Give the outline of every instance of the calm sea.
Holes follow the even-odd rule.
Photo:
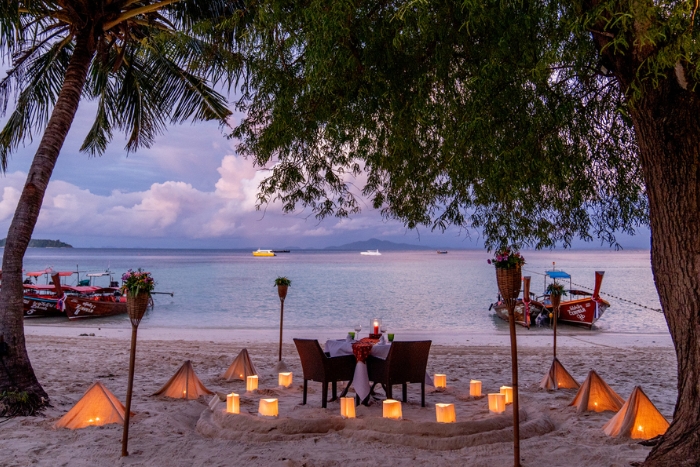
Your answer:
[[[272,258],[254,258],[250,251],[216,250],[62,249],[29,249],[25,258],[25,272],[52,267],[56,270],[81,270],[81,279],[86,272],[113,271],[116,279],[129,268],[142,268],[153,273],[159,292],[174,292],[174,297],[159,294],[155,298],[155,308],[145,316],[143,326],[184,328],[273,329],[279,326],[279,300],[272,281],[278,276],[286,276],[293,280],[285,304],[285,329],[300,329],[312,327],[349,329],[360,322],[366,330],[371,317],[381,317],[391,330],[445,329],[478,332],[506,331],[508,326],[487,309],[497,293],[494,267],[487,264],[488,252],[472,250],[452,251],[443,256],[431,251],[386,251],[380,256],[363,256],[357,252],[295,251]],[[602,291],[653,308],[660,308],[653,282],[648,251],[568,251],[526,252],[525,274],[532,275],[532,292],[541,293],[543,286],[543,272],[556,262],[556,268],[570,273],[575,284],[592,288],[596,269],[606,271]],[[662,314],[605,295],[612,305],[595,327],[605,332],[668,332]],[[121,316],[99,319],[104,327],[129,327],[128,318]],[[82,324],[58,318],[41,321],[69,326]]]

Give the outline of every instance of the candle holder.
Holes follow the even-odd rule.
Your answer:
[[[373,332],[370,334],[379,335],[380,335],[380,329],[382,321],[381,318],[373,318],[371,321],[370,326],[370,330]]]

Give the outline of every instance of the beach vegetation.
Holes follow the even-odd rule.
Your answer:
[[[218,121],[224,128],[231,113],[225,98],[212,87],[214,82],[233,85],[241,66],[235,48],[238,26],[218,27],[244,11],[241,2],[222,0],[89,0],[39,1],[10,0],[0,2],[0,56],[10,66],[0,83],[0,115],[10,112],[0,132],[0,172],[7,170],[10,156],[19,145],[40,140],[9,228],[2,259],[2,288],[0,292],[0,333],[10,347],[0,371],[0,390],[8,390],[12,386],[47,404],[49,398],[34,374],[26,350],[23,331],[22,264],[55,164],[82,99],[96,102],[94,123],[86,129],[81,151],[90,156],[102,155],[117,131],[125,134],[127,154],[151,145],[168,125],[191,121]]]
[[[542,0],[533,2],[478,0],[401,0],[382,2],[359,0],[329,4],[312,0],[260,1],[250,7],[259,10],[244,39],[247,73],[236,107],[246,115],[233,132],[238,152],[270,170],[259,191],[258,205],[279,201],[286,213],[306,208],[319,218],[352,216],[366,200],[386,218],[402,220],[406,227],[443,230],[452,225],[477,234],[489,250],[505,245],[540,248],[569,247],[576,238],[619,247],[618,236],[648,226],[651,232],[651,264],[661,303],[676,350],[678,362],[678,398],[672,424],[645,461],[645,465],[700,465],[700,401],[697,375],[700,371],[700,262],[697,237],[700,131],[700,18],[697,1]],[[677,251],[689,252],[687,259],[679,263]]]

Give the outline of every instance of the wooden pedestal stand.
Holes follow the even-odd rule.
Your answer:
[[[125,410],[123,436],[122,439],[122,456],[128,456],[128,437],[131,408],[135,361],[135,356],[137,336],[137,328],[148,306],[150,295],[142,292],[135,297],[130,291],[127,296],[127,309],[132,326],[131,346],[127,393]]]
[[[521,266],[509,269],[496,268],[497,281],[500,293],[508,310],[511,348],[512,369],[513,407],[513,424],[514,446],[514,467],[520,467],[519,405],[518,388],[518,378],[517,347],[515,321],[514,310],[517,302],[517,298],[520,293],[521,277]]]

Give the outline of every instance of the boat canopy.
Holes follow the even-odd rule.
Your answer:
[[[43,271],[29,272],[25,274],[26,276],[31,277],[39,277],[46,274],[47,275],[57,274],[61,277],[67,277],[72,275],[74,273],[71,271],[58,271],[58,272],[51,270],[45,270]]]
[[[546,271],[546,275],[551,278],[554,279],[571,279],[571,275],[563,271]]]

